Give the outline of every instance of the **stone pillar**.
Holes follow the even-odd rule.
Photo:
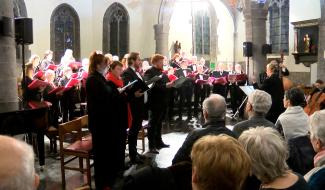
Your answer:
[[[0,33],[0,92],[0,110],[16,109],[18,100],[17,82],[16,65],[16,53],[14,36],[4,36]],[[8,17],[13,19],[14,15],[13,10],[13,4],[12,0],[0,0],[0,17]],[[13,24],[11,26],[11,30],[14,31]]]
[[[325,57],[324,59],[325,53],[324,54],[325,50],[325,0],[320,0],[321,8],[321,17],[319,25],[319,39],[318,56],[317,75],[317,79],[322,79],[324,82],[325,80]],[[311,81],[311,83],[315,82],[316,81]]]
[[[246,30],[246,41],[252,42],[253,44],[253,56],[250,60],[249,67],[249,78],[250,78],[255,75],[257,77],[257,81],[259,81],[259,74],[264,71],[267,63],[265,62],[267,61],[266,57],[267,56],[262,54],[262,48],[263,44],[266,44],[266,24],[267,16],[268,12],[266,8],[260,4],[256,2],[250,1],[249,6],[244,9],[244,14]]]
[[[158,24],[154,25],[155,36],[156,46],[156,53],[163,54],[161,55],[168,56],[168,39],[170,26],[166,24]]]

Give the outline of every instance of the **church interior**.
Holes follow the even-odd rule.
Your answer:
[[[325,0],[98,0],[0,0],[0,145],[0,154],[5,156],[0,161],[0,185],[0,189],[23,189],[30,183],[28,190],[80,189],[205,189],[325,189],[325,111],[325,12]],[[272,152],[284,161],[280,174],[260,174],[263,162],[258,159]],[[19,148],[21,141],[26,142],[33,152],[31,174],[19,175],[11,172],[29,161],[22,158],[28,148],[16,154],[7,147]],[[223,153],[209,147],[213,140],[202,136],[217,136],[216,141],[227,143],[224,147],[238,148],[238,152],[225,148]],[[221,164],[227,153],[232,164]],[[269,169],[279,167],[280,161],[264,167]],[[238,166],[242,176],[230,176]],[[283,180],[290,185],[283,188],[277,180]],[[253,151],[260,151],[262,156],[255,159]],[[269,148],[250,150],[269,143]],[[24,182],[28,177],[33,176],[33,182]],[[223,178],[217,175],[220,171],[224,173]],[[231,160],[235,152],[238,159]],[[210,129],[220,125],[222,129]],[[271,137],[274,141],[262,140]],[[20,159],[22,164],[14,164]],[[6,136],[15,137],[9,140]],[[266,128],[274,128],[270,132]],[[204,155],[210,158],[199,157]]]

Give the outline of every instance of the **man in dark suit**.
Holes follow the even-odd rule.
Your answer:
[[[153,66],[145,72],[144,77],[145,81],[149,81],[151,79],[156,76],[161,76],[160,80],[156,81],[154,85],[148,94],[149,121],[148,135],[149,145],[150,152],[155,154],[159,153],[157,149],[170,147],[162,141],[161,132],[163,118],[167,107],[169,98],[168,97],[168,89],[173,86],[173,82],[169,82],[168,76],[162,73],[163,68],[164,56],[157,54],[152,57],[152,58],[151,62]]]
[[[135,84],[134,86],[127,90],[128,97],[128,101],[131,109],[132,117],[132,124],[128,134],[129,155],[131,163],[142,163],[142,159],[144,159],[144,156],[137,153],[137,139],[139,131],[142,127],[142,123],[145,112],[146,111],[144,103],[144,93],[141,92],[141,89],[137,89]],[[140,67],[141,61],[139,53],[131,52],[127,60],[128,67],[122,74],[122,78],[125,85],[136,80],[140,81],[144,80],[138,71]]]
[[[233,131],[240,137],[241,133],[250,128],[256,127],[258,126],[271,127],[275,128],[275,124],[271,122],[266,119],[265,116],[269,110],[272,104],[272,100],[270,95],[264,91],[260,90],[255,90],[253,93],[248,96],[248,99],[245,110],[249,118],[248,120],[242,121],[233,126],[234,127]]]
[[[179,101],[178,112],[179,120],[182,120],[182,115],[184,106],[188,107],[187,108],[187,120],[190,120],[192,116],[191,111],[192,113],[192,100],[193,92],[194,80],[193,80],[189,78],[189,79],[184,82],[177,90],[178,98],[179,96]],[[186,59],[181,62],[181,66],[182,68],[176,70],[175,73],[176,77],[180,78],[185,77],[186,77],[192,72],[188,67]]]
[[[198,129],[189,134],[180,148],[173,159],[172,164],[175,164],[183,161],[187,161],[191,162],[190,154],[192,149],[193,144],[199,139],[204,136],[209,135],[218,135],[223,134],[228,135],[234,137],[238,137],[234,133],[225,127],[226,104],[225,99],[221,96],[217,94],[212,94],[209,98],[205,99],[203,103],[203,115],[205,120],[205,124],[204,124],[202,129]]]

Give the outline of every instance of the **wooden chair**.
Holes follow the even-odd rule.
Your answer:
[[[141,130],[139,131],[138,136],[138,140],[141,140],[142,142],[142,151],[145,152],[145,139],[147,136],[147,131],[148,123],[147,121],[143,121]]]
[[[90,135],[83,137],[82,134],[82,128],[88,124],[88,116],[84,116],[65,123],[59,125],[59,131],[60,151],[62,182],[62,186],[65,187],[65,170],[72,170],[79,171],[82,173],[86,172],[87,178],[87,185],[91,188],[91,167],[90,160],[92,156],[92,140]],[[65,147],[63,145],[66,135],[70,135],[76,137],[74,142]],[[78,158],[79,160],[79,167],[73,167],[68,163]],[[86,168],[83,168],[83,159],[86,159]],[[65,160],[65,156],[69,156],[67,160]]]

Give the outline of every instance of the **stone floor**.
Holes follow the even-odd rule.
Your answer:
[[[159,167],[166,167],[170,166],[173,158],[175,154],[179,148],[182,144],[188,133],[195,128],[200,128],[202,121],[201,117],[186,121],[186,117],[181,121],[173,121],[170,123],[164,123],[163,130],[163,140],[166,144],[170,144],[170,148],[161,149],[157,155],[146,152],[148,149],[148,141],[146,138],[146,151],[142,153],[141,146],[142,148],[141,141],[138,141],[138,152],[143,154],[147,156],[147,160],[146,160],[144,165],[138,166],[134,165],[129,168],[125,173],[126,174],[133,172],[137,169],[149,164],[158,166]],[[63,189],[61,182],[61,178],[60,163],[59,156],[51,154],[47,151],[46,160],[46,164],[44,168],[40,169],[37,160],[35,164],[37,173],[40,175],[41,181],[39,188],[39,190],[54,190]],[[86,177],[79,172],[66,170],[66,189],[69,190],[75,189],[82,186],[86,181]],[[231,129],[233,122],[229,117],[227,120],[227,127]],[[47,139],[46,144],[46,150],[50,150],[49,149],[49,143]],[[126,165],[128,165],[128,157],[126,157]],[[92,187],[94,187],[94,180],[92,180]],[[77,160],[73,164],[78,164]],[[126,149],[126,153],[128,152]],[[93,168],[92,173],[93,175]]]

